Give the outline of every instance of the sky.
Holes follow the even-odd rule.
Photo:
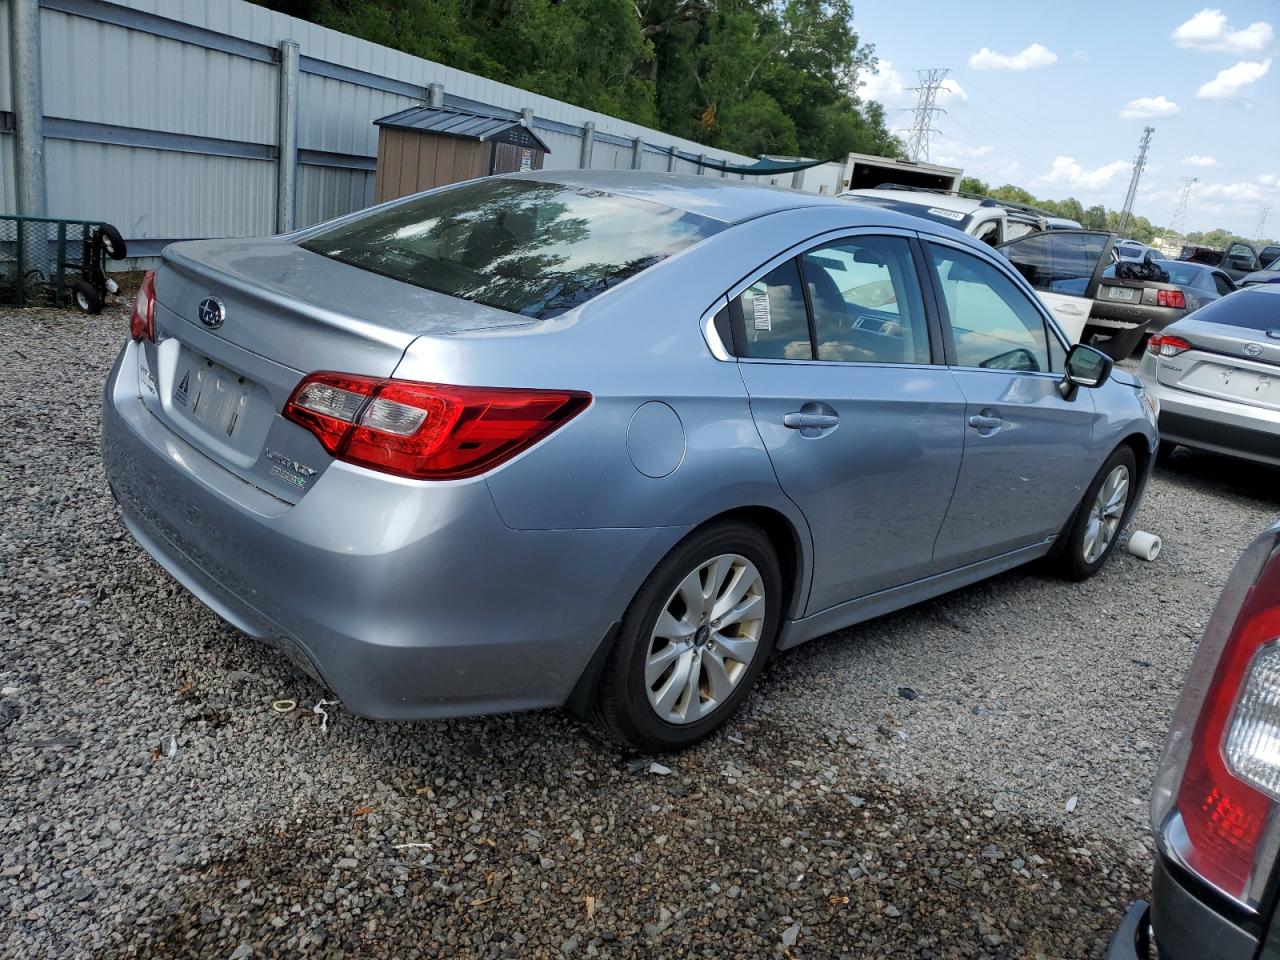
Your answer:
[[[956,0],[855,1],[854,25],[864,43],[874,44],[879,70],[862,78],[861,97],[884,103],[890,126],[902,132],[911,126],[918,69],[949,68],[930,147],[929,160],[959,167],[995,186],[1009,181],[1047,199],[1077,198],[1085,206],[1122,207],[1144,125],[1155,127],[1134,211],[1162,227],[1170,224],[1185,176],[1194,178],[1183,229],[1189,231],[1223,227],[1246,237],[1256,238],[1263,209],[1271,208],[1261,235],[1280,236],[1280,0],[1230,0],[1221,7],[1167,0],[1148,2]]]

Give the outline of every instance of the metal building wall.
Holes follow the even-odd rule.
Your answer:
[[[40,0],[48,199],[51,216],[102,219],[116,224],[139,255],[155,254],[164,242],[186,238],[263,234],[275,231],[279,149],[280,43],[296,40],[301,54],[297,88],[298,140],[295,225],[302,227],[372,203],[378,136],[372,120],[427,98],[430,84],[443,84],[446,103],[512,113],[532,109],[534,127],[551,148],[547,169],[578,168],[585,122],[596,125],[590,165],[597,169],[630,169],[636,161],[635,138],[642,139],[641,168],[696,173],[697,165],[669,155],[673,148],[687,155],[748,164],[751,160],[386,48],[238,0]],[[0,212],[15,209],[12,137],[0,122]],[[0,70],[0,120],[11,111],[8,69]],[[0,50],[8,51],[8,0],[0,0]]]

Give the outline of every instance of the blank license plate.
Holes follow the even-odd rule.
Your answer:
[[[1108,287],[1108,299],[1128,302],[1132,302],[1135,298],[1135,289],[1120,287]]]
[[[245,378],[195,353],[184,350],[179,365],[173,393],[173,404],[184,411],[190,419],[208,431],[221,436],[232,437],[246,410],[253,384]]]

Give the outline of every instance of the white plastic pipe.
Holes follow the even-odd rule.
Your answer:
[[[1154,561],[1159,554],[1162,546],[1161,537],[1145,531],[1135,531],[1131,536],[1128,543],[1128,550],[1132,555],[1147,561]]]

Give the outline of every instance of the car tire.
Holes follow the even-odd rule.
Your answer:
[[[782,612],[782,575],[777,555],[766,535],[756,526],[740,521],[720,521],[696,531],[671,550],[648,577],[624,614],[597,687],[593,716],[605,733],[624,745],[649,753],[675,751],[691,746],[721,726],[746,699],[774,646]],[[702,588],[703,610],[693,610],[683,597]],[[716,615],[716,601],[733,602],[738,591],[745,592],[741,603]],[[723,624],[736,610],[748,611],[740,620]],[[684,690],[669,704],[672,691]]]
[[[76,280],[71,285],[72,300],[79,309],[88,314],[100,314],[104,304],[103,297],[93,285],[83,280]]]
[[[1138,479],[1135,454],[1127,445],[1121,445],[1110,455],[1088,487],[1065,536],[1063,547],[1057,558],[1061,572],[1071,580],[1082,581],[1091,577],[1103,567],[1115,548],[1130,514]],[[1115,504],[1113,478],[1123,469],[1124,498]]]

